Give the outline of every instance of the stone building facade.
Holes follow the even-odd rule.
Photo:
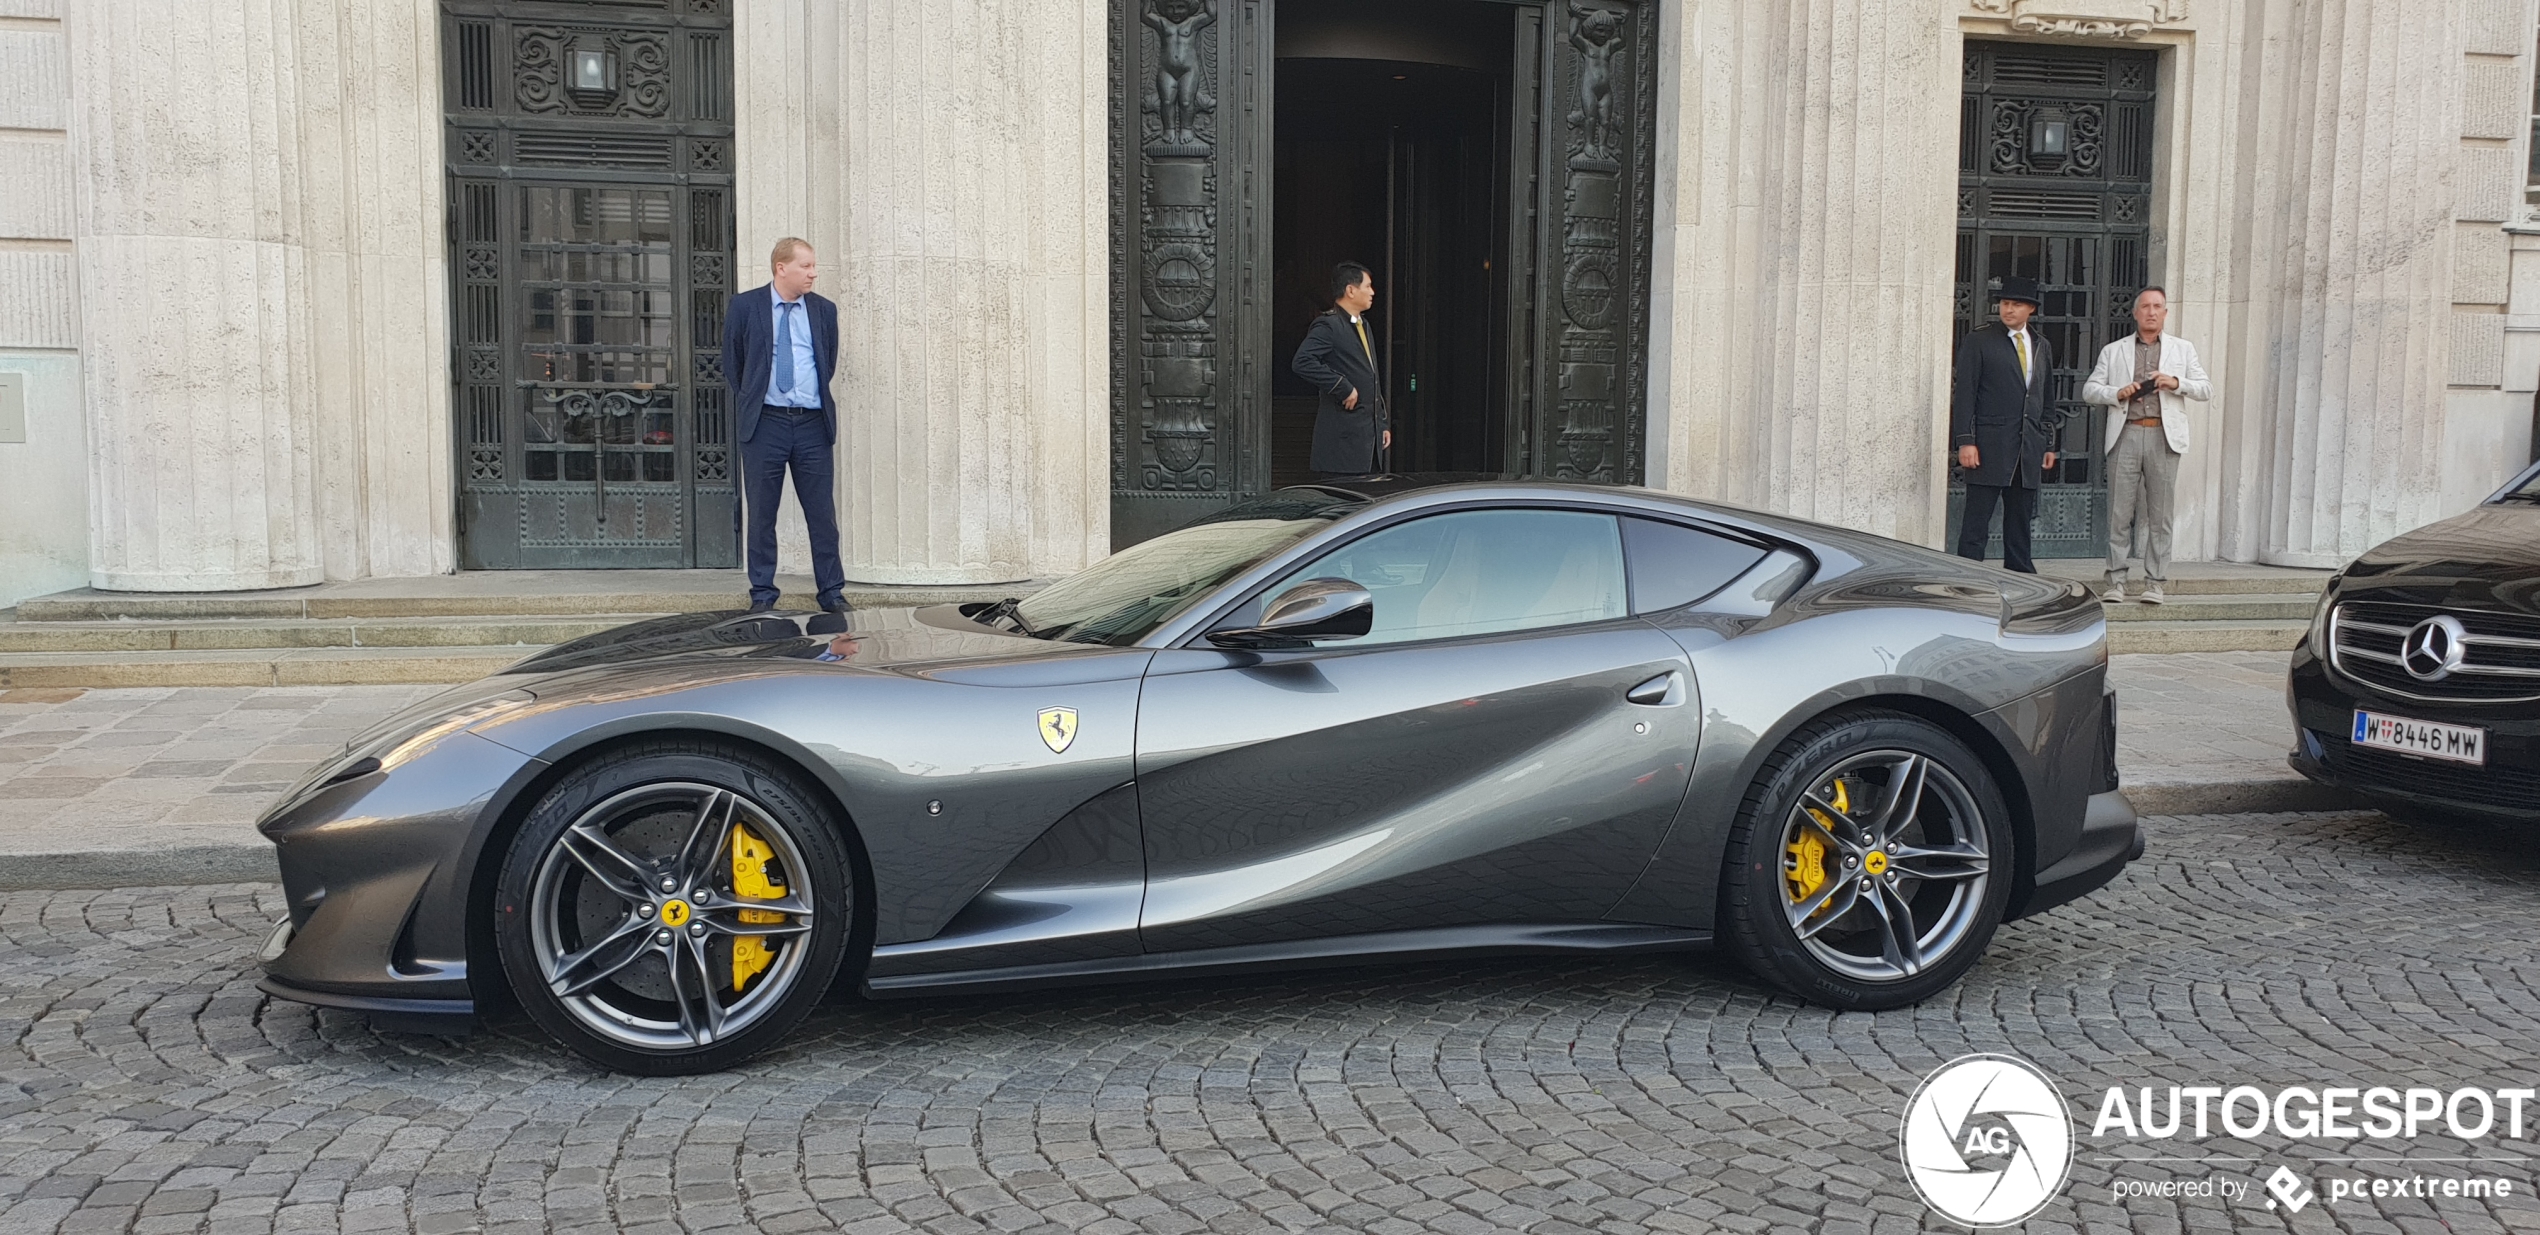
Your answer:
[[[217,591],[587,560],[568,523],[597,517],[690,565],[722,565],[729,445],[714,436],[707,319],[786,233],[811,239],[842,312],[840,498],[850,576],[875,582],[994,582],[1074,571],[1165,516],[1270,485],[1280,471],[1274,274],[1292,243],[1268,221],[1296,103],[1275,91],[1339,60],[1455,62],[1498,108],[1483,161],[1460,173],[1397,140],[1386,176],[1474,175],[1495,203],[1472,224],[1492,326],[1463,345],[1475,368],[1468,461],[1662,487],[1939,544],[1947,531],[1946,394],[1953,337],[1981,314],[1987,261],[2062,261],[2056,235],[2090,239],[2072,282],[2078,336],[2094,349],[2140,282],[2161,283],[2217,384],[2183,473],[2182,556],[2322,567],[2472,503],[2529,459],[2540,370],[2540,219],[2529,206],[2534,0],[1370,0],[1357,26],[1310,0],[1081,0],[916,7],[845,0],[0,0],[0,399],[23,403],[23,441],[0,440],[0,606],[63,587]],[[631,352],[558,335],[516,269],[576,261],[623,240],[679,269],[591,294],[675,360],[664,377],[607,377]],[[475,220],[468,185],[525,186],[566,147],[592,152],[547,200],[597,201],[623,166],[628,233],[534,235],[524,195]],[[499,72],[546,74],[516,93],[466,58],[500,44]],[[583,468],[599,496],[521,496]],[[2088,192],[2037,190],[2028,180],[2062,175]]]

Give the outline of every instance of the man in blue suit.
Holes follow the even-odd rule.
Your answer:
[[[777,509],[788,468],[808,528],[819,607],[834,614],[847,611],[834,493],[835,400],[829,388],[839,346],[835,303],[810,291],[818,275],[815,252],[807,242],[790,236],[774,244],[771,283],[732,297],[724,324],[723,363],[740,444],[751,611],[772,610],[781,594],[773,581],[777,562],[775,531]]]

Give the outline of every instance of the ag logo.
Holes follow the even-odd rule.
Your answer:
[[[1978,1054],[1955,1059],[1927,1076],[1910,1099],[1901,1130],[1901,1156],[1908,1176],[1927,1205],[1943,1217],[1973,1227],[2007,1226],[2026,1220],[2064,1188],[2071,1162],[2072,1128],[2064,1100],[2050,1081],[2027,1062],[2007,1056]]]
[[[1078,728],[1078,717],[1075,709],[1068,707],[1051,707],[1040,710],[1037,720],[1040,737],[1053,753],[1062,753],[1072,744]]]

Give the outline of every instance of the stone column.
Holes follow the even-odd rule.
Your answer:
[[[301,99],[289,0],[86,0],[68,7],[77,284],[92,446],[92,581],[97,587],[134,590],[246,589],[315,583],[324,573],[314,484],[310,320],[294,290],[306,277],[297,149]]]
[[[2455,162],[2459,152],[2461,53],[2447,6],[2408,0],[2313,4],[2277,0],[2250,6],[2260,133],[2279,155],[2248,183],[2254,256],[2275,263],[2254,318],[2265,339],[2244,413],[2250,428],[2229,471],[2258,479],[2225,529],[2224,556],[2293,566],[2337,566],[2380,541],[2438,517],[2450,332]]]
[[[456,567],[444,166],[437,5],[433,0],[300,0],[295,18],[300,139],[296,150],[309,323],[317,510],[328,578],[446,573]]]
[[[1952,6],[1932,0],[1696,0],[1670,12],[1670,102],[1674,149],[1654,346],[1664,367],[1651,399],[1669,408],[1663,484],[1669,488],[1937,545],[1944,533],[1946,420],[1961,46]]]
[[[897,583],[998,582],[1074,571],[1108,550],[1105,183],[1107,54],[1102,0],[1056,0],[1048,4],[844,5],[795,0],[754,6],[738,17],[739,64],[799,55],[807,64],[801,80],[757,83],[740,74],[741,252],[754,264],[778,235],[801,234],[821,252],[823,290],[841,305],[839,502],[850,578]]]

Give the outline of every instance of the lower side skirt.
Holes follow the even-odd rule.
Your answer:
[[[1160,978],[1507,955],[1676,951],[1709,946],[1711,932],[1671,927],[1600,924],[1464,927],[1379,933],[1201,950],[940,973],[910,974],[866,979],[864,993],[873,998],[1018,990],[1085,983],[1130,982]]]

